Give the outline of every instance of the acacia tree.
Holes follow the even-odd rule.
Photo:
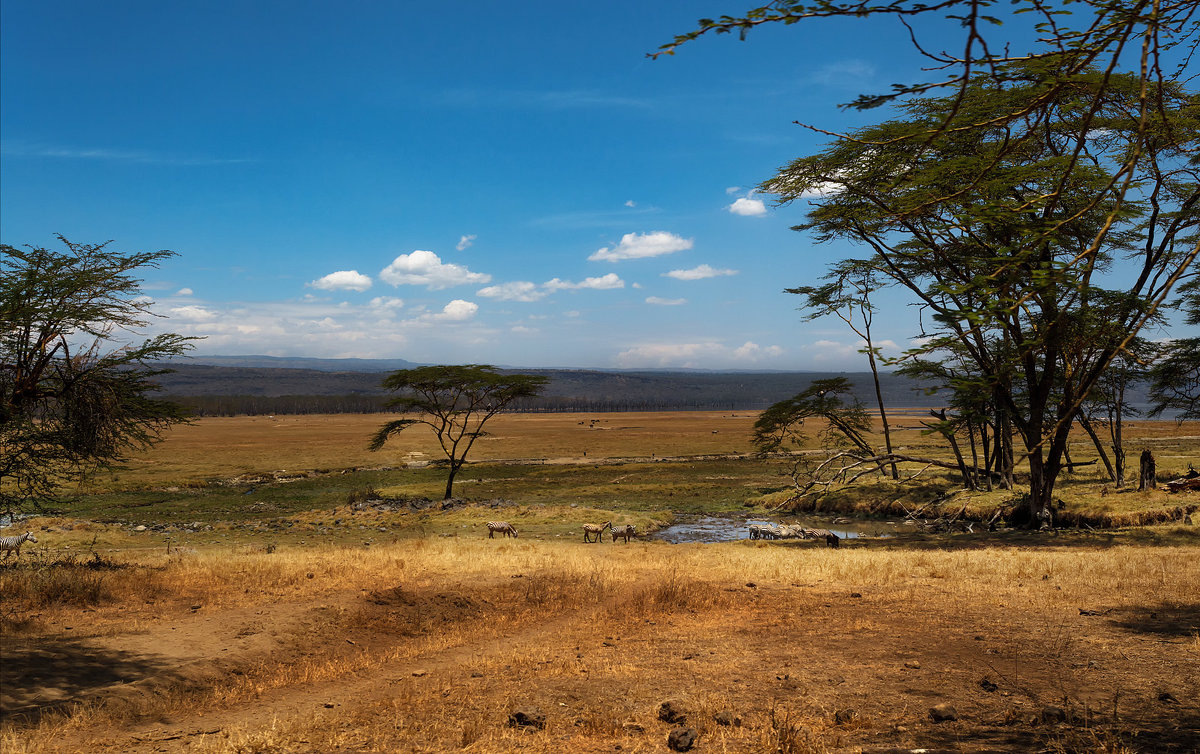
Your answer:
[[[423,424],[434,430],[449,467],[444,498],[451,499],[454,479],[466,462],[467,455],[476,440],[484,435],[483,425],[518,399],[537,396],[548,382],[548,377],[525,374],[503,374],[490,365],[464,365],[460,366],[432,366],[396,371],[383,380],[383,387],[400,394],[387,403],[400,413],[418,415],[391,421],[383,425],[370,440],[369,450],[379,451],[390,437],[414,425]]]
[[[1178,420],[1200,419],[1200,337],[1186,337],[1172,340],[1165,345],[1159,361],[1149,370],[1150,383],[1151,415],[1157,416],[1169,411],[1174,412]],[[1200,272],[1192,271],[1189,280],[1179,289],[1183,295],[1176,305],[1183,310],[1185,324],[1194,327],[1200,326]]]
[[[1003,80],[981,75],[954,97],[912,99],[902,107],[907,118],[861,129],[815,156],[795,160],[762,186],[782,203],[824,192],[799,230],[812,232],[818,240],[848,239],[870,248],[872,266],[915,297],[925,312],[923,342],[910,355],[937,359],[941,353],[960,351],[971,361],[986,390],[1006,410],[1021,438],[1030,475],[1030,513],[1033,519],[1049,506],[1067,446],[1068,433],[1081,404],[1113,360],[1153,317],[1196,257],[1200,193],[1200,163],[1191,158],[1198,142],[1198,98],[1172,83],[1150,87],[1136,78],[1088,70],[1071,78],[1069,87],[1037,63],[1007,68]],[[919,136],[958,120],[990,127],[949,128],[932,141]]]
[[[153,318],[135,273],[175,254],[168,251],[121,254],[108,249],[108,244],[78,244],[58,236],[66,251],[0,244],[0,509],[5,513],[43,509],[59,500],[64,484],[92,471],[113,467],[130,452],[158,443],[165,428],[187,419],[181,406],[152,398],[155,377],[168,371],[151,363],[179,356],[191,347],[189,338],[173,334],[158,335],[136,344],[115,345],[114,340],[134,333]]]
[[[831,314],[842,320],[865,343],[862,352],[866,353],[872,375],[887,453],[893,453],[890,428],[880,382],[877,357],[880,351],[872,339],[872,327],[875,310],[870,301],[871,293],[883,286],[878,273],[869,265],[857,260],[848,260],[838,264],[825,277],[828,282],[820,286],[804,286],[786,289],[788,293],[805,296],[803,308],[809,310],[808,320],[817,319]],[[899,479],[898,467],[893,463],[891,468],[892,479]]]

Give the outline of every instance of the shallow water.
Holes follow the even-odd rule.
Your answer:
[[[872,536],[890,536],[894,531],[894,526],[886,522],[859,522],[844,524],[837,524],[810,518],[789,519],[785,522],[762,519],[746,519],[712,516],[701,516],[687,518],[651,534],[650,538],[670,543],[735,541],[749,538],[748,529],[749,524],[768,525],[782,523],[799,524],[807,528],[825,528],[844,539]]]

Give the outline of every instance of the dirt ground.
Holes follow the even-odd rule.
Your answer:
[[[1097,751],[1194,752],[1200,750],[1200,621],[1195,550],[1170,550],[1153,557],[1163,570],[1129,593],[1114,593],[1106,575],[1089,588],[1086,570],[1102,566],[1097,554],[1056,553],[1057,570],[1029,564],[1011,548],[967,555],[925,554],[891,565],[885,578],[869,553],[741,545],[638,544],[583,551],[592,559],[608,558],[615,577],[564,575],[542,568],[532,552],[514,549],[481,576],[442,572],[354,589],[312,571],[289,592],[210,602],[193,595],[46,614],[37,630],[7,633],[3,640],[4,751],[121,752],[495,751],[662,752],[674,727],[694,727],[697,752],[916,751]],[[671,568],[636,572],[637,564],[655,562],[668,557],[730,559],[730,565],[696,579]],[[509,726],[512,710],[536,706],[545,716],[544,729]],[[956,582],[955,570],[990,569],[997,573],[969,589]],[[687,716],[683,724],[660,721],[659,708],[668,699]],[[942,703],[953,707],[956,719],[934,722],[929,711]],[[1028,578],[1000,577],[1008,559]],[[800,567],[805,558],[820,560],[821,568]]]

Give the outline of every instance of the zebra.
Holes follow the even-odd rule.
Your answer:
[[[38,540],[28,531],[21,535],[17,535],[0,537],[0,549],[4,554],[3,559],[7,560],[10,554],[15,551],[19,559],[21,546],[26,540],[37,544]]]
[[[768,527],[760,524],[749,524],[748,527],[749,539],[755,540],[758,539],[765,539],[769,537]]]
[[[511,536],[517,539],[518,535],[516,528],[510,523],[502,521],[489,521],[487,524],[488,534],[488,538],[494,538],[494,534],[498,532],[505,536]]]
[[[603,525],[583,524],[583,532],[585,544],[593,541],[597,542],[601,541],[603,531],[612,527],[611,521],[606,521]],[[588,535],[595,535],[595,540],[590,539]]]
[[[619,537],[624,538],[625,543],[628,543],[631,536],[636,537],[636,529],[634,525],[624,525],[622,526],[614,527],[611,529],[612,541],[615,543]]]
[[[837,548],[840,546],[840,538],[832,532],[826,529],[805,529],[807,538],[824,539],[828,547]]]

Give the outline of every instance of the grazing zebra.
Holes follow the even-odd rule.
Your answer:
[[[636,529],[634,525],[625,525],[623,526],[614,527],[611,529],[612,541],[615,543],[619,537],[624,538],[625,543],[628,543],[631,536],[636,537]]]
[[[21,546],[26,540],[37,544],[38,540],[28,531],[21,535],[17,535],[0,537],[0,549],[4,554],[3,558],[5,561],[14,550],[17,554],[19,559]]]
[[[511,536],[517,539],[518,535],[516,528],[510,523],[502,521],[491,521],[487,523],[488,534],[488,538],[494,538],[494,534],[498,532],[506,536]]]
[[[805,529],[807,538],[824,539],[828,547],[837,548],[840,546],[840,539],[837,535],[826,529]]]
[[[767,539],[771,537],[770,531],[770,527],[758,524],[749,524],[748,527],[749,539]]]
[[[603,525],[583,524],[584,542],[588,543],[593,541],[597,542],[601,541],[603,531],[612,526],[611,521],[606,521]],[[595,540],[589,538],[589,535],[595,535]]]

